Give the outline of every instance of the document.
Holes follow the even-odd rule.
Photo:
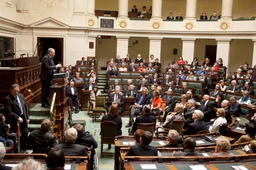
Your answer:
[[[204,144],[205,142],[201,140],[196,140],[196,144]]]
[[[68,164],[66,165],[65,165],[64,169],[67,170],[71,170],[71,166],[72,165]]]
[[[166,145],[166,143],[162,141],[157,142],[162,146]]]
[[[241,165],[237,165],[239,166],[233,166],[231,167],[235,170],[248,170],[245,166]]]
[[[5,164],[5,166],[12,167],[14,167],[18,165],[16,164]]]
[[[206,153],[202,153],[203,156],[208,156],[210,155]]]
[[[157,168],[155,164],[139,164],[141,165],[141,169],[148,169],[146,170],[151,169],[157,169]]]
[[[189,167],[193,170],[207,170],[207,168],[203,165],[192,165]]]
[[[135,142],[123,142],[123,145],[127,145],[132,146],[130,145],[135,145]]]

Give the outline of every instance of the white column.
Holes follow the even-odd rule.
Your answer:
[[[128,45],[129,37],[127,36],[128,37],[122,36],[123,37],[118,36],[116,37],[117,39],[117,46],[116,53],[118,56],[119,54],[121,58],[125,58],[126,56],[127,53],[128,55]]]
[[[217,48],[216,61],[218,58],[222,58],[223,62],[223,66],[226,66],[227,68],[226,72],[228,76],[229,70],[229,66],[230,50],[230,43],[231,39],[216,39],[217,43]]]
[[[128,0],[119,0],[119,7],[118,14],[118,18],[128,18]]]
[[[152,0],[152,19],[162,19],[162,0]]]
[[[153,38],[149,37],[150,42],[149,43],[149,55],[153,54],[155,59],[158,58],[160,63],[161,60],[161,42],[162,38],[157,38],[151,37]]]
[[[232,19],[232,12],[233,4],[233,0],[222,0],[222,10],[221,19]]]
[[[187,0],[186,3],[186,17],[185,19],[195,20],[196,18],[196,8],[197,0]]]
[[[253,68],[256,63],[256,39],[253,39],[253,54],[251,67],[252,66]],[[249,63],[249,65],[250,65],[250,64]]]
[[[187,60],[189,62],[193,61],[194,56],[195,42],[196,39],[194,38],[185,38],[187,39],[182,39],[182,56],[184,61]]]
[[[87,0],[87,12],[89,16],[95,16],[95,0]]]

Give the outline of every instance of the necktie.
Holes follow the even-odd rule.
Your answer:
[[[144,96],[142,95],[138,103],[138,105],[140,105],[142,101]]]
[[[118,99],[118,95],[116,93],[115,97],[116,95],[115,100],[116,103]]]
[[[16,99],[18,103],[21,113],[22,116],[23,113],[22,106],[18,96],[16,96]]]
[[[131,97],[133,97],[133,91],[131,91]]]
[[[235,85],[233,88],[233,92],[235,92]]]

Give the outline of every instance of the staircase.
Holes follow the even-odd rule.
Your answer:
[[[45,108],[40,106],[42,105],[39,103],[35,104],[31,104],[32,106],[32,108],[30,110],[30,117],[29,115],[30,123],[28,125],[29,132],[33,131],[35,129],[39,129],[41,126],[41,122],[45,119],[50,119],[50,115],[49,114],[50,108]]]
[[[98,84],[98,88],[103,94],[103,91],[107,82],[107,80],[106,69],[103,70],[103,69],[99,70],[98,71],[98,81],[97,86]]]

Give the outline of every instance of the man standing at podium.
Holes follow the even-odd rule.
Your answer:
[[[42,60],[41,67],[41,75],[40,75],[42,87],[41,90],[41,97],[42,107],[50,107],[49,99],[50,95],[50,90],[51,82],[53,78],[53,75],[56,69],[62,66],[59,64],[55,65],[53,59],[53,58],[55,55],[55,49],[51,48],[49,48],[47,52],[47,55],[44,56]]]

